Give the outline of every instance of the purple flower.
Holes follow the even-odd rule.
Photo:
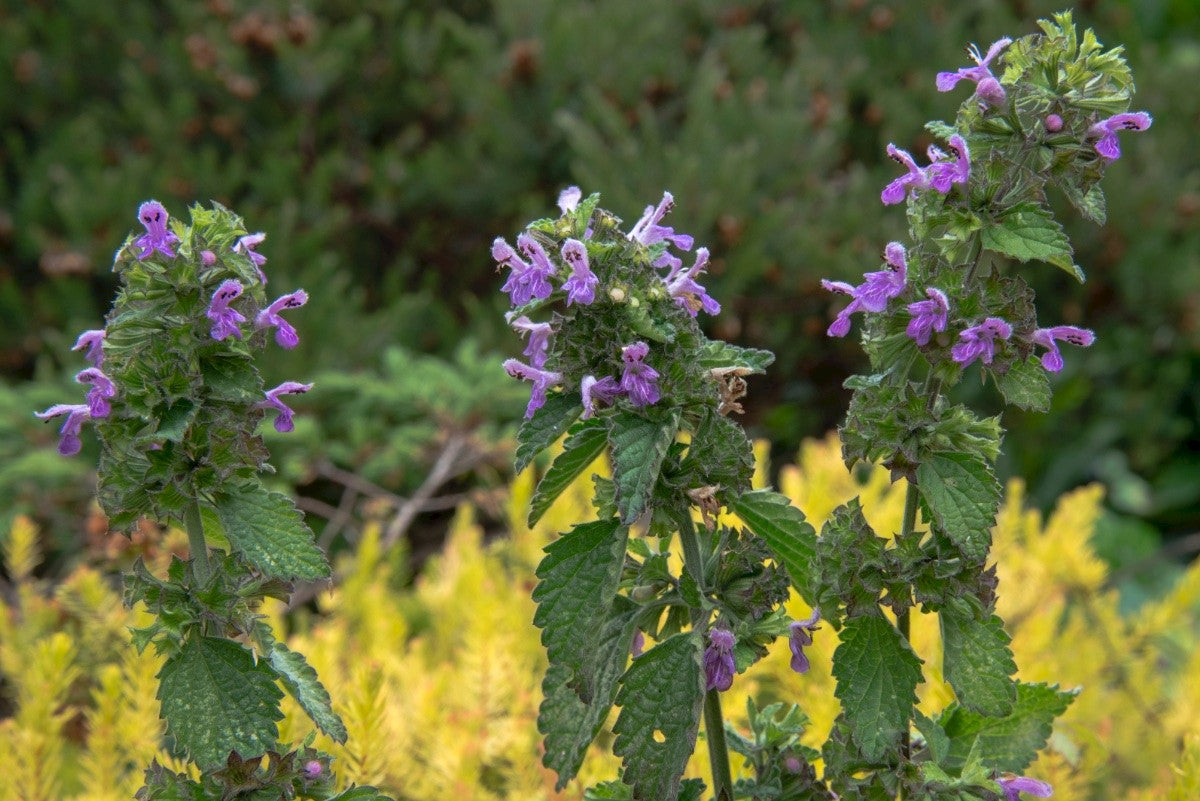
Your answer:
[[[594,302],[595,288],[599,281],[598,277],[590,270],[586,247],[580,240],[571,238],[566,240],[561,250],[562,259],[571,267],[572,272],[563,285],[563,289],[567,291],[567,305],[577,302],[587,306]]]
[[[179,237],[167,228],[169,216],[164,206],[156,200],[141,203],[138,212],[139,221],[146,227],[146,233],[134,240],[134,246],[142,249],[137,259],[143,260],[155,251],[169,258],[176,258],[171,245],[179,242]]]
[[[542,245],[528,232],[524,232],[517,237],[517,248],[523,256],[531,262],[526,268],[522,281],[526,283],[529,298],[543,299],[549,296],[554,291],[549,279],[556,273],[554,264],[550,260]]]
[[[974,43],[966,48],[967,55],[976,62],[976,66],[961,68],[955,72],[939,72],[936,77],[936,86],[939,91],[944,92],[952,90],[960,80],[967,79],[977,84],[976,95],[982,102],[993,105],[1002,105],[1006,98],[1005,91],[990,69],[990,64],[1000,52],[1012,42],[1012,38],[1004,37],[993,43],[982,58]]]
[[[733,653],[735,638],[731,631],[714,627],[708,634],[709,644],[703,655],[703,665],[706,678],[706,690],[716,689],[721,692],[727,690],[731,687],[736,668]]]
[[[562,191],[558,197],[557,204],[564,215],[573,211],[577,208],[582,197],[581,189],[577,186],[570,186]]]
[[[523,353],[530,361],[531,365],[536,368],[542,368],[546,361],[553,327],[548,323],[534,323],[526,316],[522,315],[511,321],[510,325],[523,336],[528,333],[529,338]]]
[[[308,297],[305,290],[301,289],[282,296],[258,313],[255,319],[255,329],[267,328],[272,326],[276,327],[275,339],[280,346],[286,349],[294,348],[298,343],[299,339],[295,328],[280,316],[282,310],[298,308],[306,304]]]
[[[949,305],[946,295],[938,288],[928,287],[925,294],[929,299],[908,304],[907,309],[912,316],[905,333],[920,346],[927,345],[934,331],[941,332],[946,330]]]
[[[40,419],[51,419],[65,414],[67,418],[60,430],[60,441],[58,447],[58,451],[61,455],[68,456],[78,453],[82,446],[79,434],[83,423],[90,418],[89,406],[84,404],[57,404],[42,412],[34,413]]]
[[[664,280],[669,294],[675,299],[676,303],[687,310],[692,317],[696,317],[700,308],[710,315],[717,315],[721,309],[720,304],[708,294],[703,286],[694,279],[706,268],[709,258],[709,249],[701,247],[697,251],[694,265],[686,270],[682,270],[682,262],[676,259],[676,264]]]
[[[1043,366],[1048,372],[1059,372],[1063,366],[1063,360],[1056,339],[1081,347],[1091,346],[1095,340],[1095,335],[1091,330],[1070,326],[1058,326],[1050,328],[1042,328],[1034,331],[1031,338],[1034,343],[1048,349],[1042,356],[1041,361]]]
[[[220,341],[231,335],[241,340],[241,332],[238,324],[245,321],[245,317],[234,309],[229,307],[229,303],[240,296],[243,291],[243,287],[236,279],[227,279],[220,284],[211,299],[206,315],[212,322],[211,336],[215,340]]]
[[[527,365],[515,359],[507,359],[502,365],[510,376],[523,380],[531,381],[533,385],[530,399],[527,405],[525,416],[528,420],[536,411],[545,404],[547,390],[562,382],[562,375],[557,372],[543,370]]]
[[[321,776],[323,771],[323,767],[319,761],[315,760],[310,760],[303,766],[302,771],[306,779],[313,780]]]
[[[581,382],[581,393],[584,410],[581,419],[590,419],[596,411],[595,405],[598,402],[608,406],[621,392],[621,388],[617,380],[610,376],[597,380],[593,375],[586,375]]]
[[[281,433],[291,432],[294,428],[294,411],[286,405],[278,398],[282,395],[302,394],[310,391],[314,384],[307,384],[291,381],[287,381],[270,390],[265,392],[265,400],[258,403],[255,407],[264,409],[273,408],[279,412],[274,421],[274,428]]]
[[[693,237],[685,234],[676,234],[673,228],[659,224],[665,215],[670,212],[674,204],[673,197],[669,192],[665,192],[658,206],[647,206],[642,216],[630,231],[627,238],[648,246],[665,240],[670,242],[680,249],[686,251],[691,249],[693,245]]]
[[[1104,158],[1111,161],[1120,157],[1121,153],[1119,141],[1116,132],[1120,130],[1128,130],[1141,131],[1148,129],[1152,123],[1152,117],[1144,111],[1135,113],[1123,113],[1112,116],[1093,125],[1088,132],[1089,137],[1098,137],[1095,147],[1097,152]]]
[[[116,390],[114,383],[98,368],[92,367],[83,370],[76,374],[75,379],[78,383],[91,385],[86,398],[90,417],[96,419],[107,417],[111,410],[109,400],[115,396]]]
[[[255,248],[265,240],[267,234],[259,232],[240,237],[233,247],[234,252],[247,256],[256,268],[260,281],[264,286],[267,282],[267,278],[261,266],[267,262],[266,257],[256,252]]]
[[[216,261],[216,254],[211,250],[206,249],[206,250],[201,251],[201,261],[204,266],[212,266]]]
[[[103,329],[91,329],[83,332],[78,338],[71,351],[76,351],[86,348],[85,359],[91,362],[93,366],[98,368],[102,366],[104,356],[103,347],[107,332]]]
[[[644,650],[645,641],[644,636],[641,630],[636,630],[631,645],[630,651],[632,656],[635,658],[641,655]]]
[[[528,275],[531,268],[502,237],[497,237],[493,242],[492,255],[499,265],[510,267],[511,273],[501,289],[510,295],[510,302],[512,306],[519,307],[529,302],[532,298],[532,288]]]
[[[917,166],[916,162],[908,152],[889,143],[887,147],[887,153],[889,157],[906,168],[908,172],[889,183],[881,193],[881,200],[885,206],[901,203],[909,193],[914,196],[917,191],[930,188],[932,184],[925,170]]]
[[[951,152],[948,154],[931,145],[927,152],[932,163],[925,169],[931,187],[944,194],[950,191],[953,184],[965,185],[969,179],[970,169],[969,151],[965,140],[957,134],[953,134],[947,143]]]
[[[812,632],[818,628],[817,624],[820,619],[819,609],[814,609],[810,617],[802,621],[795,621],[790,624],[789,645],[792,655],[790,665],[793,670],[800,674],[807,673],[810,667],[809,661],[802,648],[812,645]]]
[[[1027,777],[1008,774],[996,781],[1005,795],[1006,801],[1019,801],[1020,793],[1024,792],[1039,798],[1049,798],[1052,794],[1052,787],[1048,783]]]
[[[827,335],[840,338],[848,334],[851,327],[851,315],[863,310],[862,304],[856,295],[857,289],[845,282],[822,279],[821,286],[828,291],[850,295],[853,299],[850,304],[841,310],[827,329]]]
[[[640,407],[655,404],[660,398],[660,391],[656,383],[659,377],[659,373],[643,361],[650,349],[646,343],[640,341],[622,348],[622,356],[625,366],[619,384],[621,390],[627,394],[633,405]]]
[[[1051,113],[1045,117],[1043,121],[1044,127],[1047,132],[1054,133],[1061,131],[1063,127],[1064,122],[1061,116],[1057,114]]]
[[[855,289],[854,295],[860,302],[862,308],[866,311],[878,313],[884,310],[889,299],[896,297],[904,291],[907,273],[906,251],[901,243],[893,241],[885,246],[885,259],[888,269],[866,273],[864,283]]]
[[[1001,318],[989,317],[982,324],[967,329],[960,333],[960,342],[952,347],[951,351],[953,360],[965,367],[977,360],[981,358],[984,364],[991,364],[994,357],[994,340],[998,338],[1007,340],[1012,334],[1012,326]]]

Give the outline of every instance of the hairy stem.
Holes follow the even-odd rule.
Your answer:
[[[905,539],[911,536],[915,528],[918,500],[918,486],[910,480],[907,485],[904,511],[901,529],[898,538]],[[910,638],[910,610],[906,607],[903,612],[897,613],[897,626],[901,635],[907,642]],[[908,762],[911,755],[911,742],[909,728],[906,726],[902,734],[901,745],[901,759]],[[905,795],[902,788],[899,797],[903,801]]]
[[[733,785],[719,691],[713,688],[706,693],[704,704],[704,715],[714,798],[718,801],[733,801]],[[678,515],[680,540],[683,553],[685,568],[693,577],[704,594],[708,589],[704,574],[704,565],[694,524],[689,509]],[[698,609],[692,612],[693,627],[702,633],[707,627],[706,614]]]
[[[193,574],[198,585],[205,583],[211,574],[211,570],[199,504],[197,500],[193,500],[187,511],[185,519],[185,525],[188,535]]]

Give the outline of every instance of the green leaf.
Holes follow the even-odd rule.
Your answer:
[[[630,413],[622,413],[610,419],[609,440],[612,447],[613,479],[616,485],[618,511],[624,523],[632,523],[646,510],[648,501],[658,477],[662,462],[675,438],[679,422],[674,416],[665,421],[646,418]]]
[[[546,547],[546,555],[536,571],[539,582],[532,594],[537,607],[534,617],[534,625],[542,629],[541,642],[546,647],[550,664],[561,664],[572,673],[567,679],[586,703],[593,695],[590,678],[597,653],[595,639],[612,606],[624,560],[628,528],[613,518],[576,526],[572,531]]]
[[[564,444],[564,450],[556,459],[538,484],[532,500],[527,525],[534,526],[562,493],[604,450],[607,443],[607,428],[602,421],[593,419],[581,422],[572,427]]]
[[[578,772],[590,745],[604,722],[613,703],[618,681],[625,669],[640,607],[622,596],[616,596],[609,617],[602,627],[602,635],[592,644],[599,658],[589,679],[592,692],[590,701],[584,702],[571,685],[573,677],[570,668],[560,663],[551,663],[542,684],[543,698],[538,717],[538,730],[546,737],[542,763],[557,772],[556,788],[561,791]]]
[[[574,393],[549,394],[545,404],[534,413],[533,417],[525,420],[518,431],[518,446],[516,450],[515,469],[518,473],[525,469],[537,454],[555,442],[579,416],[583,410],[580,396]]]
[[[329,577],[331,573],[329,565],[301,514],[290,499],[280,493],[267,491],[259,484],[239,485],[217,496],[214,506],[227,538],[234,549],[240,552],[250,564],[268,576],[288,580],[300,579],[315,580]]]
[[[914,724],[924,738],[931,758],[934,763],[940,764],[949,752],[950,746],[950,740],[940,725],[934,720],[926,716],[918,709],[914,709]]]
[[[1026,262],[1032,259],[1044,261],[1059,267],[1076,277],[1082,283],[1084,279],[1083,271],[1074,263],[1072,249],[1062,226],[1054,219],[1050,211],[1037,203],[1025,202],[1013,206],[982,230],[982,244],[987,249]]]
[[[969,609],[960,609],[956,604],[943,608],[939,613],[943,643],[943,674],[954,689],[960,704],[967,709],[987,716],[1003,716],[1010,713],[1016,700],[1016,683],[1010,678],[1017,670],[1009,646],[1010,638],[1004,630],[1002,620],[993,614],[984,621],[977,621]]]
[[[148,437],[156,439],[163,439],[174,442],[181,442],[187,430],[199,410],[198,406],[186,399],[181,399],[163,412],[158,422],[157,431]]]
[[[915,688],[922,679],[921,661],[890,621],[881,617],[870,615],[848,619],[840,633],[841,642],[833,656],[833,673],[837,681],[835,694],[840,700],[854,741],[871,761],[882,761],[888,753],[898,750],[901,734],[908,729],[910,712],[916,701]]]
[[[259,756],[277,747],[277,721],[284,717],[278,707],[283,694],[275,683],[276,675],[263,661],[256,663],[249,650],[233,641],[208,637],[195,637],[185,643],[181,650],[166,661],[158,675],[160,685],[157,697],[169,732],[202,768],[223,766],[232,750],[245,757]]]
[[[978,748],[983,764],[995,770],[1020,773],[1030,764],[1051,733],[1053,720],[1067,710],[1077,692],[1065,692],[1052,685],[1020,683],[1017,688],[1017,700],[1011,712],[1004,717],[988,717],[953,704],[941,713],[938,721],[950,739],[950,752],[942,766],[950,770],[959,770],[966,765],[972,749]]]
[[[371,786],[353,786],[334,796],[329,797],[326,801],[392,801],[391,797],[386,795],[375,787]]]
[[[262,396],[259,388],[259,375],[248,356],[233,357],[215,356],[202,359],[200,366],[207,390],[213,399],[237,403],[242,402],[261,400]]]
[[[635,659],[623,678],[617,700],[621,710],[613,730],[616,736],[612,751],[623,760],[623,780],[633,787],[633,798],[637,801],[675,801],[680,793],[680,778],[695,747],[704,693],[704,679],[701,667],[701,646],[699,636],[694,632],[674,635]]]
[[[269,663],[279,676],[285,687],[319,728],[323,732],[339,743],[346,743],[347,733],[343,722],[333,709],[329,694],[319,680],[316,672],[301,653],[291,650],[276,640],[268,653]]]
[[[813,563],[816,549],[816,532],[798,508],[792,506],[788,498],[770,490],[755,490],[741,495],[729,505],[729,510],[738,516],[751,530],[765,541],[786,569],[793,585],[805,600],[811,604],[815,602],[815,580]]]
[[[1041,413],[1050,410],[1051,391],[1048,377],[1038,358],[1031,356],[1023,362],[1015,362],[1005,375],[995,375],[998,387],[1004,398],[1006,403],[1027,410]]]
[[[927,456],[917,469],[917,482],[922,496],[935,520],[950,539],[955,542],[965,555],[976,561],[984,560],[990,541],[990,530],[994,523],[1000,500],[1001,488],[991,469],[981,457],[968,453],[937,452]]]
[[[766,369],[776,358],[770,351],[741,347],[719,340],[705,342],[699,354],[699,366],[704,370],[723,368],[741,368],[753,374],[765,373]]]
[[[1094,184],[1085,192],[1071,183],[1069,178],[1058,183],[1060,187],[1074,208],[1086,219],[1098,225],[1104,225],[1106,221],[1106,199],[1103,191],[1099,184]]]

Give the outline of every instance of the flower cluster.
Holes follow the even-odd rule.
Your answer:
[[[924,167],[919,166],[908,152],[889,143],[886,151],[889,157],[906,168],[907,172],[889,183],[881,193],[881,201],[886,205],[897,204],[921,191],[932,189],[946,195],[954,185],[966,185],[970,176],[970,157],[966,141],[956,133],[948,141],[949,154],[932,144],[928,147],[926,153],[930,163]]]
[[[65,416],[65,420],[60,429],[59,453],[65,456],[77,454],[83,445],[80,435],[84,422],[108,417],[112,409],[111,401],[117,394],[116,384],[100,369],[104,360],[103,346],[106,333],[102,330],[90,330],[82,333],[71,350],[86,349],[85,358],[94,365],[75,374],[76,382],[90,386],[84,404],[55,404],[45,411],[35,413],[38,418],[45,420]]]

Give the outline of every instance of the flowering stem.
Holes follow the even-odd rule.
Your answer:
[[[918,499],[918,486],[910,480],[907,485],[903,518],[899,538],[903,540],[911,536],[915,527]],[[906,609],[897,615],[897,626],[901,635],[906,641],[910,639],[910,610]],[[910,758],[910,734],[906,726],[901,739],[901,758],[906,761]],[[902,790],[900,798],[903,799],[904,795]]]
[[[198,585],[205,584],[211,572],[200,509],[198,501],[193,500],[186,513],[185,526],[188,534],[193,573],[195,579]]]
[[[709,759],[712,778],[712,787],[716,801],[733,801],[733,785],[719,692],[716,688],[706,691],[704,703],[705,730],[708,741]],[[694,524],[688,511],[678,515],[680,540],[686,569],[691,573],[704,595],[708,592],[704,573],[704,565]],[[693,628],[702,632],[707,626],[707,615],[703,610],[697,609],[692,612]]]

